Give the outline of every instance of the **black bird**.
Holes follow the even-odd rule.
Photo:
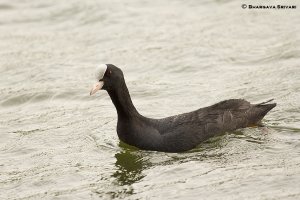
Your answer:
[[[116,108],[118,116],[117,129],[117,133],[120,140],[130,145],[146,150],[150,150],[168,152],[180,152],[189,150],[195,147],[200,143],[214,136],[219,135],[225,132],[247,127],[252,126],[259,125],[264,116],[273,108],[277,105],[274,103],[267,104],[273,100],[257,104],[251,104],[247,101],[242,99],[232,99],[223,101],[213,105],[190,112],[161,119],[153,119],[142,116],[136,109],[131,100],[129,92],[124,79],[123,72],[117,67],[111,64],[102,64],[97,68],[96,75],[97,82],[91,90],[90,95],[101,89],[106,90]]]

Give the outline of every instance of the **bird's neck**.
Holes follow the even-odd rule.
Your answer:
[[[133,104],[127,87],[125,81],[123,81],[120,87],[114,90],[112,90],[108,91],[109,94],[114,105],[116,109],[118,114],[118,118],[124,118],[128,119],[134,117],[138,117],[139,115],[138,111],[136,109]]]

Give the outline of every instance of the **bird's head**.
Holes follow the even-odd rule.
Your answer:
[[[91,95],[95,94],[98,90],[104,90],[108,91],[112,90],[117,89],[124,80],[123,72],[117,67],[111,64],[102,64],[96,67],[95,76],[96,82],[93,86],[90,92],[90,96]]]

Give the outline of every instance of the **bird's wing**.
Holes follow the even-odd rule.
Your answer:
[[[251,108],[251,104],[245,100],[237,99],[230,99],[232,100],[227,100],[208,107],[202,108],[198,110],[192,112],[179,115],[173,116],[159,120],[158,129],[163,138],[164,142],[169,145],[177,146],[178,150],[188,149],[195,146],[201,142],[206,140],[212,137],[227,131],[231,131],[239,128],[246,127],[248,123],[247,116],[247,111]]]

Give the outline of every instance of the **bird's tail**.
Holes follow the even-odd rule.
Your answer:
[[[256,105],[261,105],[266,104],[273,101],[275,99],[271,99],[269,100],[268,100],[264,102],[258,104]]]
[[[258,104],[254,104],[252,107],[251,112],[251,124],[256,125],[261,125],[261,121],[267,113],[277,105],[276,103],[269,103],[275,99],[271,99],[269,100]]]

